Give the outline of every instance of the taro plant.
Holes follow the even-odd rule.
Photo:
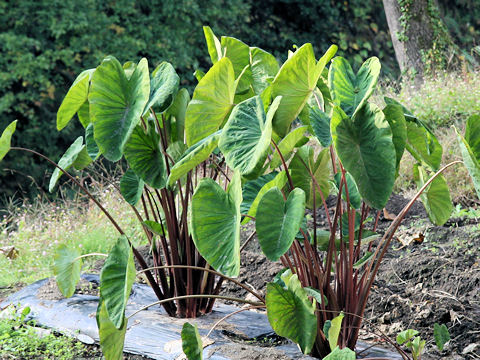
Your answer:
[[[57,126],[62,129],[76,112],[85,129],[85,134],[70,147],[56,165],[51,184],[52,190],[63,172],[95,201],[93,196],[66,171],[70,168],[82,169],[101,155],[107,160],[120,161],[124,156],[129,167],[120,183],[120,190],[143,226],[151,248],[154,266],[150,268],[106,209],[97,201],[121,235],[108,257],[101,274],[100,303],[97,314],[102,348],[107,358],[120,358],[127,325],[125,307],[135,276],[133,257],[137,260],[168,315],[190,317],[210,311],[225,278],[247,288],[233,279],[240,274],[240,254],[246,243],[240,244],[240,226],[254,220],[255,228],[248,241],[256,234],[262,251],[269,260],[282,262],[286,270],[268,285],[265,299],[254,292],[259,301],[253,306],[266,306],[269,322],[277,333],[296,342],[303,352],[321,358],[338,353],[350,356],[356,345],[370,291],[382,260],[397,228],[414,201],[420,197],[432,221],[439,225],[447,220],[452,209],[450,197],[442,172],[454,163],[441,167],[442,148],[428,126],[395,101],[387,98],[383,109],[368,101],[375,88],[380,72],[379,59],[370,57],[355,74],[346,59],[335,56],[337,46],[333,46],[317,61],[311,43],[300,46],[281,67],[271,54],[231,37],[218,38],[205,26],[204,31],[213,66],[205,73],[196,71],[198,82],[191,100],[186,90],[178,90],[179,79],[170,64],[162,63],[150,76],[146,60],[122,65],[113,57],[106,58],[100,66],[79,75],[59,109]],[[390,196],[405,149],[418,161],[413,170],[420,191],[397,216],[383,235],[377,232],[379,216]],[[56,262],[59,286],[68,296],[73,292],[69,279],[79,279],[81,256],[61,248]],[[26,150],[9,146],[15,127],[13,122],[4,132],[0,140],[0,158],[10,150]],[[196,356],[200,341],[194,328],[185,329],[186,349]],[[337,197],[334,210],[327,206],[327,196]],[[326,218],[327,228],[319,228],[319,216]]]
[[[239,233],[240,225],[253,221],[260,246],[266,257],[273,261],[281,261],[287,270],[273,282],[268,284],[265,302],[269,321],[275,331],[297,343],[302,351],[322,359],[336,349],[355,348],[371,288],[396,230],[415,200],[421,199],[433,224],[441,225],[447,221],[453,208],[448,188],[442,171],[460,161],[441,166],[443,149],[431,129],[395,100],[385,97],[386,106],[382,108],[368,101],[376,86],[381,67],[378,58],[369,58],[355,74],[346,58],[334,57],[337,48],[333,46],[317,61],[310,43],[299,47],[280,68],[256,69],[256,50],[235,39],[223,37],[219,41],[208,27],[205,31],[210,56],[214,65],[200,81],[197,89],[206,87],[208,75],[215,71],[217,78],[210,81],[215,109],[228,108],[226,112],[209,113],[207,126],[204,113],[196,109],[206,102],[195,93],[187,111],[186,131],[193,143],[220,130],[218,148],[230,172],[242,177],[242,192],[231,183],[226,191],[209,179],[201,180],[193,195],[191,205],[191,226],[193,239],[199,251],[215,269],[229,276],[238,276],[241,248]],[[393,220],[388,229],[382,234],[377,231],[379,218],[390,196],[405,149],[418,161],[412,170],[419,192]],[[239,75],[237,93],[219,91]],[[342,314],[337,337],[329,336],[330,325]],[[328,195],[336,197],[336,205],[333,210],[326,205]],[[322,230],[318,224],[320,215],[325,217],[328,227]],[[222,99],[225,93],[231,94],[233,101],[227,104]],[[212,214],[213,204],[222,204],[221,209]],[[465,145],[465,152],[473,156],[474,152]],[[306,214],[311,214],[312,221],[305,222]],[[265,74],[259,84],[257,74]],[[404,359],[409,357],[397,346]]]

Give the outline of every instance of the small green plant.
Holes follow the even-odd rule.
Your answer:
[[[422,339],[418,336],[418,330],[409,329],[404,331],[403,331],[397,335],[396,340],[399,345],[405,345],[411,352],[414,360],[420,360],[424,349],[425,344],[425,340],[420,340]]]
[[[411,353],[414,360],[420,360],[425,347],[426,341],[421,339],[417,330],[412,329],[408,329],[399,333],[396,338],[397,345],[403,345],[409,349]],[[444,346],[450,339],[450,335],[448,330],[445,324],[440,325],[436,322],[434,325],[434,335],[435,343],[439,351],[443,351]]]
[[[0,313],[0,357],[5,356],[9,358],[34,358],[41,354],[44,359],[66,360],[80,357],[85,351],[84,345],[77,341],[71,338],[63,336],[58,336],[49,332],[45,336],[35,330],[35,324],[31,321],[26,321],[27,316],[30,312],[30,308],[26,307],[22,309],[18,309],[11,305]]]

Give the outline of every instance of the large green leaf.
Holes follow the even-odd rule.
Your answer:
[[[162,112],[170,106],[178,89],[180,79],[172,65],[167,62],[162,62],[152,73],[152,78],[150,82],[150,94],[149,99],[144,111],[144,115],[154,105],[160,112]]]
[[[322,146],[326,147],[330,146],[332,140],[330,130],[330,117],[324,112],[317,107],[312,107],[310,110],[310,122],[316,137],[319,141]]]
[[[183,88],[177,93],[173,102],[166,112],[170,116],[175,118],[175,131],[172,131],[172,138],[174,133],[175,135],[174,140],[184,142],[185,121],[186,111],[188,104],[190,100],[190,96],[187,89]]]
[[[269,85],[269,79],[271,82],[277,73],[278,73],[279,67],[278,63],[275,57],[271,54],[259,48],[255,47],[250,47],[250,64],[252,75],[252,86],[255,94],[260,95]]]
[[[330,186],[328,182],[330,174],[329,167],[329,156],[328,149],[323,149],[315,160],[314,155],[314,148],[308,145],[305,145],[298,149],[291,161],[289,167],[290,174],[295,187],[299,187],[306,192],[307,206],[311,208],[313,205],[313,195],[315,190],[315,197],[317,205],[321,203],[321,195],[317,187],[312,179],[312,173],[320,188],[325,199],[328,195]]]
[[[168,178],[168,185],[171,186],[179,179],[184,175],[201,163],[207,159],[217,146],[220,138],[221,131],[217,131],[203,139],[196,144],[187,149],[187,150],[180,160],[176,162],[174,166],[171,169],[170,174]]]
[[[203,349],[202,340],[199,334],[198,330],[197,325],[192,325],[186,321],[183,326],[181,334],[182,342],[182,348],[188,360],[203,360]]]
[[[406,148],[417,161],[428,165],[435,171],[439,169],[442,157],[443,150],[442,147],[434,135],[426,128],[416,122],[408,121],[406,122],[407,130],[407,139]]]
[[[396,105],[387,105],[383,110],[385,117],[389,124],[392,131],[392,141],[395,147],[396,155],[396,170],[398,174],[399,165],[404,152],[407,138],[407,131],[406,122],[403,110],[400,106]]]
[[[330,47],[322,58],[316,63],[312,45],[308,43],[298,49],[281,67],[272,84],[272,94],[274,98],[282,95],[284,99],[280,105],[273,121],[273,127],[276,133],[281,136],[285,136],[289,129],[291,124],[300,113],[310,97],[325,66],[335,54],[337,47],[335,46]]]
[[[144,183],[132,169],[128,169],[122,177],[120,181],[120,191],[125,200],[131,205],[135,206],[137,204],[141,197],[144,186]]]
[[[193,97],[187,108],[185,122],[186,139],[188,146],[191,146],[219,129],[232,109],[235,92],[235,79],[233,66],[229,58],[223,58],[215,64],[199,82],[194,92]]]
[[[16,129],[17,120],[15,120],[9,124],[4,130],[0,138],[0,161],[2,160],[9,151],[11,147],[11,138]]]
[[[287,278],[285,276],[288,271],[281,277],[287,285],[287,289],[284,289],[281,285],[274,283],[267,284],[266,304],[267,308],[267,314],[270,324],[276,333],[281,336],[286,337],[298,344],[304,354],[308,354],[312,350],[317,334],[317,322],[315,314],[315,305],[310,302],[306,293],[296,275],[287,274]]]
[[[67,150],[61,158],[58,163],[59,166],[65,170],[68,170],[74,163],[81,152],[85,146],[83,143],[83,136],[79,136],[75,141]],[[56,168],[55,168],[50,179],[49,188],[49,192],[52,192],[57,184],[63,172]]]
[[[100,293],[110,319],[117,329],[121,329],[124,323],[124,317],[125,309],[131,290],[136,275],[135,266],[133,258],[133,252],[126,237],[121,235],[110,252],[105,262],[100,275],[101,286]]]
[[[356,112],[364,105],[374,90],[379,76],[381,67],[380,62],[377,57],[371,57],[363,63],[357,74],[355,74],[347,60],[342,57],[335,57],[332,61],[329,71],[329,87],[334,104],[339,106],[349,117],[353,117]]]
[[[209,54],[213,64],[217,63],[223,56],[223,52],[220,41],[218,39],[214,34],[212,30],[209,26],[203,26],[204,34],[206,41]]]
[[[423,193],[420,197],[421,200],[424,205],[430,220],[435,224],[439,226],[443,225],[449,218],[452,212],[453,207],[448,186],[445,179],[441,173],[433,181]],[[415,164],[413,170],[414,179],[419,189],[427,182],[430,177],[426,169],[420,165]]]
[[[275,178],[278,172],[272,172],[261,176],[256,179],[248,181],[243,185],[242,190],[242,196],[243,200],[240,208],[241,210],[241,214],[247,214],[254,201],[262,187],[267,183]]]
[[[123,149],[133,130],[138,123],[149,98],[150,86],[148,67],[146,59],[141,59],[129,80],[126,76],[125,72],[118,60],[110,56],[101,63],[92,76],[90,91],[88,97],[90,105],[90,114],[94,127],[94,137],[103,155],[110,161],[118,161],[122,156]]]
[[[59,290],[67,298],[72,296],[75,291],[76,285],[80,279],[80,275],[82,263],[82,260],[78,258],[80,254],[76,249],[70,248],[63,244],[61,244],[56,250],[54,257],[54,263],[53,270]]]
[[[278,147],[284,159],[287,159],[291,153],[298,143],[306,138],[304,135],[308,128],[308,126],[301,126],[291,131],[278,143]],[[270,168],[273,169],[279,167],[282,163],[279,153],[275,151],[270,161]]]
[[[252,217],[256,216],[258,205],[261,199],[267,191],[274,187],[278,187],[280,190],[284,187],[287,181],[287,177],[285,171],[280,171],[275,177],[264,184],[257,193],[255,198],[252,203],[248,211],[248,215]],[[246,224],[250,221],[250,217],[245,217],[242,222],[242,224]]]
[[[473,115],[468,118],[466,125],[465,132],[465,139],[477,161],[480,162],[480,115]]]
[[[235,76],[235,78],[239,78],[242,73],[242,75],[240,79],[236,88],[236,93],[241,93],[247,91],[252,81],[252,71],[250,67],[250,49],[248,45],[237,39],[232,37],[222,36],[221,39],[221,45],[224,52],[224,56],[229,58],[232,62]]]
[[[303,218],[305,214],[305,192],[299,188],[295,188],[289,195],[287,201],[284,200],[282,193],[279,188],[275,187],[266,192],[260,201],[257,211],[256,218],[256,230],[259,242],[263,252],[267,258],[273,261],[277,261],[290,247],[298,232]]]
[[[123,314],[120,328],[118,329],[109,318],[105,304],[105,302],[100,298],[96,316],[97,325],[99,330],[100,344],[103,355],[106,360],[123,360],[123,350],[127,325],[127,320]]]
[[[75,80],[68,91],[64,99],[61,104],[57,113],[57,129],[62,130],[69,122],[75,114],[79,111],[81,106],[87,101],[90,80],[95,69],[90,69],[82,72]]]
[[[257,177],[265,161],[270,143],[272,131],[272,118],[282,98],[276,98],[270,107],[267,116],[265,115],[262,101],[260,96],[255,96],[235,106],[221,134],[218,145],[225,157],[226,163],[233,169],[239,170],[242,175],[248,177],[250,176]]]
[[[332,137],[337,153],[345,168],[353,177],[358,187],[360,194],[367,204],[377,209],[383,208],[391,194],[395,178],[396,164],[396,153],[392,138],[392,131],[381,110],[375,104],[366,104],[357,113],[353,120],[348,117],[339,106],[335,106],[331,122],[331,129]]]
[[[199,252],[213,268],[225,275],[230,276],[238,276],[240,263],[240,205],[242,200],[241,189],[241,181],[240,174],[236,172],[226,192],[216,182],[209,178],[202,178],[192,197],[191,208],[191,225],[192,237]]]
[[[480,199],[480,163],[477,159],[466,140],[463,138],[456,128],[455,129],[464,164],[467,169],[470,176],[474,185],[478,198]]]
[[[152,187],[157,189],[165,187],[167,177],[165,161],[164,157],[160,148],[160,138],[152,124],[149,129],[147,134],[139,124],[132,133],[130,138],[125,147],[124,153],[127,161],[133,171],[146,183]]]

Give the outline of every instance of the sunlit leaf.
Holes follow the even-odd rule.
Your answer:
[[[132,250],[126,238],[123,234],[119,238],[110,252],[102,268],[100,276],[101,289],[100,291],[102,300],[105,304],[105,306],[108,316],[117,329],[122,329],[124,325],[125,321],[124,315],[126,306],[136,274]]]
[[[118,161],[122,157],[123,149],[133,130],[139,121],[149,97],[150,85],[147,59],[142,59],[129,79],[127,79],[124,69],[114,57],[108,56],[94,72],[91,81],[91,87],[88,97],[90,105],[90,114],[94,127],[94,138],[102,154],[110,161]]]
[[[11,147],[11,138],[16,129],[17,120],[16,120],[12,122],[4,129],[0,138],[0,161],[2,160],[9,151]]]
[[[226,192],[216,182],[209,178],[205,178],[201,179],[192,197],[191,210],[191,225],[192,237],[199,252],[214,269],[228,276],[238,276],[240,264],[240,206],[242,199],[240,174],[236,172]]]
[[[88,94],[90,80],[95,69],[90,69],[84,71],[80,73],[71,86],[61,104],[57,113],[57,129],[62,130],[86,102]]]
[[[187,108],[185,122],[185,128],[187,145],[191,146],[218,130],[224,122],[233,107],[233,102],[235,94],[235,78],[232,62],[227,58],[223,58],[215,64],[199,82],[194,92],[193,97]]]

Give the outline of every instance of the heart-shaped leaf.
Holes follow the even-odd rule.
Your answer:
[[[267,191],[260,201],[256,216],[256,230],[259,242],[263,252],[267,258],[273,261],[277,261],[290,247],[298,232],[303,218],[305,214],[305,192],[299,188],[294,189],[289,195],[287,201],[284,200],[282,193],[277,186]]]
[[[187,322],[183,326],[181,334],[182,342],[182,349],[188,360],[203,360],[203,349],[202,340],[199,334],[197,326],[195,324],[194,326]]]
[[[424,205],[430,220],[435,224],[439,226],[443,225],[450,217],[453,210],[453,207],[448,186],[445,179],[441,173],[433,181],[425,190],[420,197],[421,200]],[[424,167],[418,164],[415,164],[413,170],[414,179],[419,189],[427,182],[430,177]]]
[[[16,129],[17,120],[15,120],[9,124],[4,130],[0,138],[0,162],[10,150],[11,146],[11,138]]]
[[[207,136],[217,131],[221,126],[232,109],[235,92],[235,78],[233,66],[229,58],[223,58],[212,66],[205,76],[200,80],[194,92],[193,97],[187,108],[185,122],[186,140],[188,146],[192,146]]]
[[[70,297],[74,294],[76,286],[80,278],[80,273],[83,260],[79,259],[80,253],[75,249],[67,247],[65,244],[61,244],[57,249],[54,256],[54,263],[53,270],[59,290],[66,298]]]
[[[396,155],[396,173],[398,173],[399,165],[404,152],[407,138],[407,132],[406,121],[404,115],[403,110],[400,106],[396,105],[387,105],[383,110],[385,117],[389,124],[392,131],[392,141],[395,147]]]
[[[330,186],[328,182],[330,174],[329,167],[329,162],[330,156],[327,149],[322,150],[316,159],[314,157],[314,148],[308,145],[305,145],[298,149],[296,153],[290,162],[289,169],[294,186],[301,188],[306,193],[307,205],[310,209],[313,205],[314,190],[317,205],[321,203],[321,195],[318,188],[312,179],[312,175],[313,175],[321,190],[324,198],[328,197]]]
[[[252,86],[255,94],[260,95],[269,85],[269,80],[273,80],[273,79],[279,70],[279,66],[277,61],[275,57],[271,54],[259,48],[255,47],[250,47],[250,64],[252,75]]]
[[[95,140],[102,154],[110,161],[118,161],[122,157],[123,149],[133,130],[138,123],[149,98],[150,85],[147,59],[141,60],[128,80],[125,73],[118,60],[110,56],[101,63],[92,76],[90,91],[88,97],[90,105],[90,114],[94,127],[94,134]]]
[[[68,170],[72,166],[82,150],[83,150],[85,146],[83,143],[83,136],[79,136],[75,141],[67,150],[61,158],[58,163],[59,166],[65,170]],[[49,188],[49,192],[53,191],[63,173],[57,168],[55,168],[50,179]]]
[[[150,126],[147,134],[139,124],[133,131],[130,138],[125,147],[124,153],[127,161],[132,170],[146,183],[152,187],[159,189],[165,186],[167,177],[165,161],[160,148],[160,137],[156,132],[154,126]]]
[[[282,98],[276,98],[270,107],[267,116],[265,115],[262,100],[258,95],[235,106],[221,134],[218,145],[225,157],[226,163],[233,169],[239,170],[243,176],[256,178],[265,161],[270,143],[272,131],[272,118]]]
[[[220,130],[203,139],[196,144],[187,149],[187,150],[180,160],[172,167],[168,180],[168,185],[171,186],[179,179],[184,175],[201,163],[207,159],[217,146],[220,138]]]
[[[442,147],[435,136],[426,128],[416,122],[408,121],[406,122],[407,132],[407,137],[406,148],[417,161],[425,164],[432,168],[432,170],[438,170],[440,166],[443,151]]]
[[[144,183],[132,169],[128,169],[122,177],[120,181],[120,191],[125,200],[131,205],[135,206],[137,204],[141,197],[144,186]]]
[[[308,43],[298,49],[281,67],[272,84],[272,95],[274,98],[278,96],[283,96],[284,100],[280,105],[273,121],[273,127],[276,133],[282,137],[286,135],[289,129],[291,124],[300,113],[310,97],[325,66],[335,54],[337,47],[331,46],[317,64],[312,45]]]
[[[296,128],[288,133],[278,144],[278,148],[285,160],[287,160],[291,154],[294,148],[298,146],[298,143],[305,139],[308,140],[304,135],[308,128],[308,126],[301,126]],[[279,153],[275,151],[270,161],[270,168],[273,169],[279,167],[282,163]]]
[[[100,298],[99,304],[97,310],[96,319],[99,332],[100,344],[103,355],[106,360],[123,360],[123,351],[125,338],[127,327],[127,320],[123,314],[120,328],[118,330],[117,328],[110,319],[104,301]]]
[[[335,57],[332,61],[329,72],[329,86],[334,104],[339,106],[349,117],[353,117],[356,112],[364,105],[374,90],[379,76],[381,67],[380,62],[377,57],[372,57],[364,62],[356,75],[354,73],[348,61],[342,57]]]
[[[383,209],[392,191],[395,178],[396,165],[396,154],[390,127],[381,110],[375,104],[366,104],[357,113],[353,121],[336,105],[334,109],[331,122],[331,130],[333,142],[338,155],[346,170],[353,176],[362,197],[369,205],[377,209]]]
[[[199,252],[214,269],[227,276],[238,276],[240,264],[240,205],[242,201],[241,188],[241,181],[240,174],[236,172],[226,192],[216,182],[209,178],[202,178],[192,197],[191,208],[191,225],[192,237]]]
[[[464,163],[465,167],[466,167],[474,185],[478,198],[480,199],[480,163],[477,159],[475,155],[469,145],[466,141],[461,135],[455,127],[455,129],[459,145]]]
[[[281,277],[287,285],[287,290],[277,283],[268,283],[267,287],[266,302],[268,319],[271,326],[278,335],[288,338],[298,344],[304,354],[308,354],[312,350],[317,334],[317,322],[315,314],[315,305],[310,302],[306,293],[296,275],[292,275],[288,270]]]
[[[330,146],[332,140],[330,130],[330,117],[324,112],[317,107],[310,108],[310,122],[316,137],[319,141],[322,146],[326,147]]]
[[[152,73],[152,78],[150,82],[150,94],[149,99],[143,114],[147,113],[152,106],[156,106],[159,112],[162,112],[169,107],[173,100],[176,93],[177,93],[180,79],[172,65],[167,62],[162,62]]]
[[[126,306],[136,274],[132,250],[126,238],[123,234],[117,241],[110,252],[105,262],[100,275],[101,287],[100,291],[102,300],[105,304],[105,306],[108,316],[117,329],[121,330],[125,322],[124,315]]]
[[[84,105],[87,100],[90,80],[95,69],[90,69],[84,71],[80,73],[71,86],[66,95],[57,113],[57,129],[61,130],[67,125],[74,115],[78,112],[82,105]]]
[[[340,313],[340,314],[331,320],[331,325],[328,331],[328,339],[330,348],[332,351],[337,347],[339,335],[340,335],[342,321],[344,317],[344,313]]]
[[[274,187],[278,187],[280,190],[284,187],[287,181],[287,177],[285,171],[280,171],[275,177],[264,184],[257,193],[255,198],[251,204],[247,214],[250,216],[255,218],[258,206],[261,199],[267,191]],[[250,217],[245,217],[242,222],[242,224],[247,224],[251,220]]]

